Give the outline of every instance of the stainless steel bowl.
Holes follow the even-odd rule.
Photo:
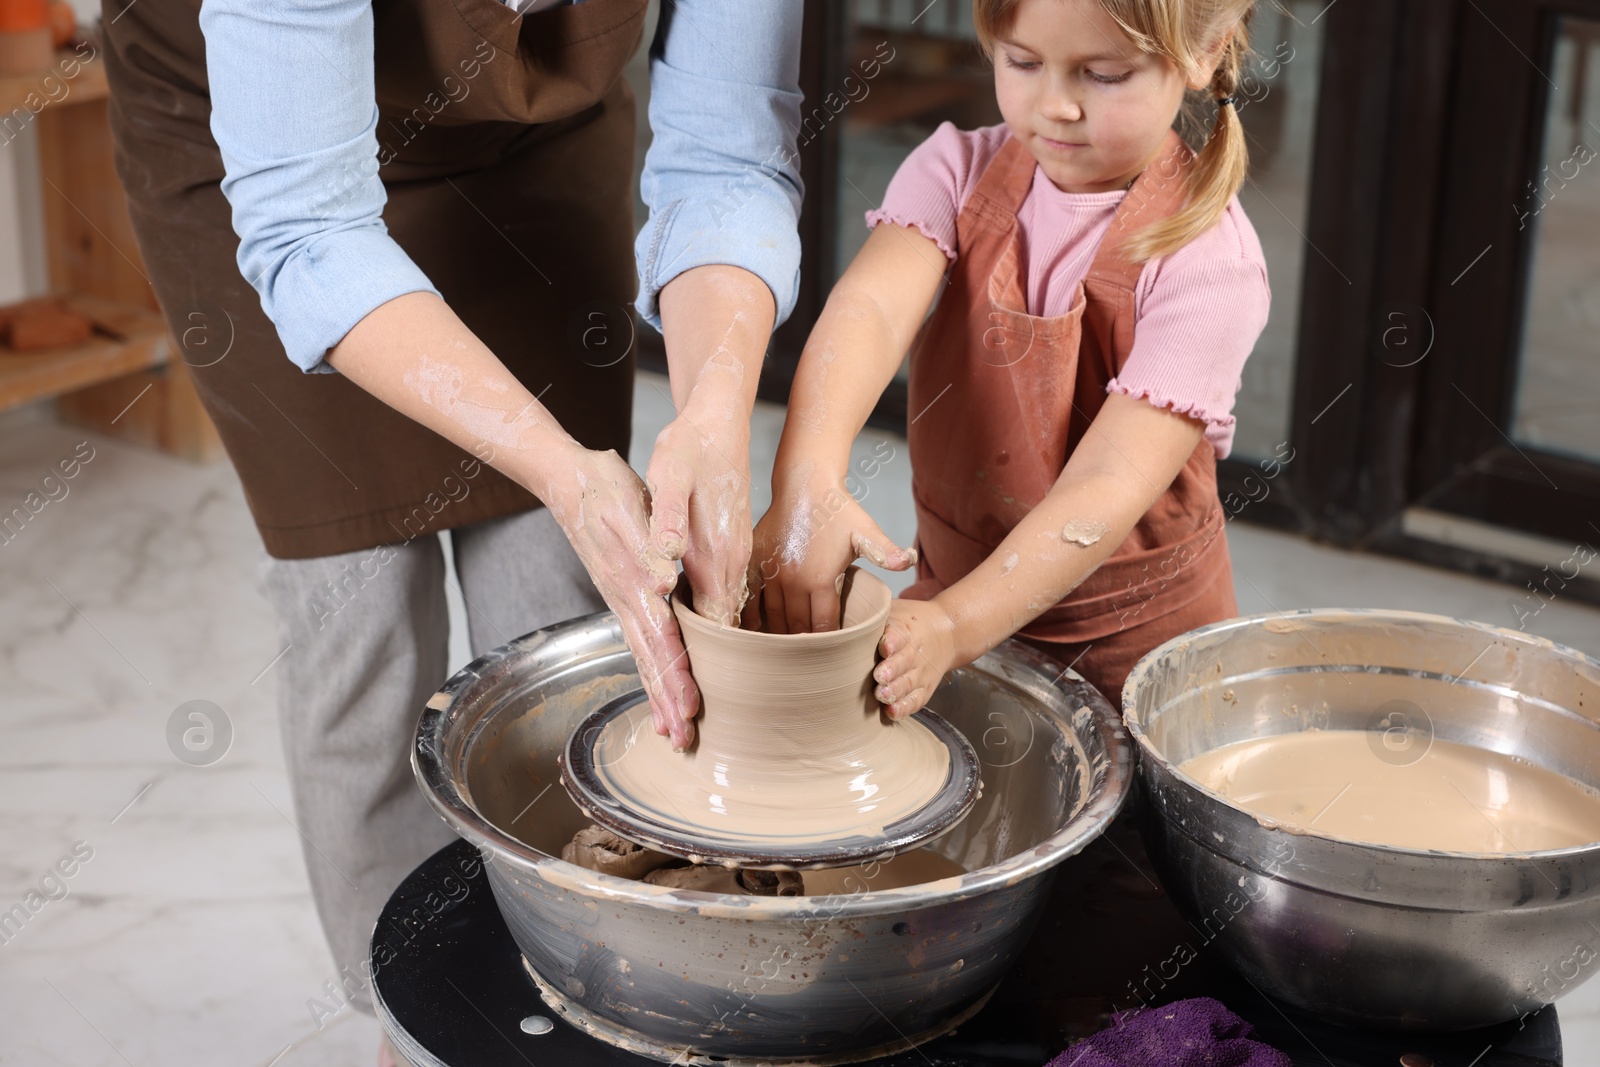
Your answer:
[[[1314,729],[1369,730],[1374,759],[1404,760],[1434,737],[1523,758],[1591,787],[1600,787],[1600,661],[1540,638],[1475,622],[1402,611],[1319,609],[1252,616],[1196,629],[1155,649],[1135,666],[1122,692],[1125,721],[1138,746],[1140,779],[1148,795],[1142,826],[1149,851],[1170,894],[1189,914],[1200,937],[1262,991],[1307,1011],[1348,1024],[1397,1029],[1463,1029],[1517,1018],[1570,991],[1600,968],[1600,845],[1510,855],[1440,852],[1354,843],[1315,832],[1288,832],[1265,824],[1176,769],[1187,759],[1240,739]]]
[[[638,677],[614,616],[603,613],[535,632],[472,662],[429,701],[420,721],[412,762],[425,795],[455,831],[484,851],[494,897],[546,1002],[568,1019],[615,1045],[671,1062],[848,1063],[897,1051],[948,1032],[982,1006],[1022,947],[1046,900],[1055,867],[1098,835],[1125,801],[1132,780],[1131,751],[1117,714],[1097,691],[1028,647],[1010,643],[947,678],[930,705],[969,737],[980,756],[983,792],[968,818],[928,847],[968,868],[965,876],[910,887],[834,897],[760,898],[673,890],[592,872],[554,858],[586,820],[559,785],[558,758],[572,729],[593,709],[638,687]]]

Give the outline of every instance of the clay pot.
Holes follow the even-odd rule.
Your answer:
[[[671,599],[703,703],[694,746],[680,754],[649,732],[648,717],[616,720],[596,747],[597,767],[611,793],[628,806],[685,830],[702,833],[712,851],[741,842],[791,846],[884,836],[885,828],[923,809],[945,785],[951,761],[946,746],[916,717],[894,722],[882,714],[871,678],[892,595],[881,580],[855,567],[844,576],[840,630],[785,636],[722,627],[693,613],[684,582]]]

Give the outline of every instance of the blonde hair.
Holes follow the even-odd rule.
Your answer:
[[[1143,52],[1164,56],[1183,74],[1209,61],[1209,54],[1224,35],[1229,36],[1207,91],[1214,102],[1236,96],[1249,47],[1248,28],[1256,0],[1098,0],[1102,8]],[[1248,168],[1248,153],[1241,121],[1234,106],[1219,103],[1209,133],[1185,176],[1185,203],[1175,214],[1129,234],[1120,251],[1136,264],[1175,251],[1214,225],[1244,182]],[[992,60],[997,38],[1008,30],[1021,0],[974,0],[974,22],[980,44]],[[1186,119],[1198,128],[1204,126],[1185,105]]]

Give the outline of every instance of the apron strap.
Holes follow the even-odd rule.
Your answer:
[[[1184,172],[1194,163],[1195,155],[1174,128],[1168,131],[1161,153],[1138,177],[1117,208],[1107,232],[1103,236],[1085,278],[1130,290],[1136,286],[1144,264],[1130,261],[1120,250],[1126,236],[1181,209],[1188,198]],[[1017,212],[1031,191],[1038,162],[1020,141],[1009,136],[980,177],[978,184],[960,211],[957,222],[958,235],[984,223],[1006,231],[1015,225]]]
[[[1138,177],[1119,205],[1108,229],[1102,238],[1087,275],[1092,280],[1131,290],[1135,287],[1144,264],[1130,261],[1122,252],[1123,239],[1137,230],[1168,217],[1182,208],[1187,198],[1185,170],[1194,163],[1195,156],[1175,130],[1169,129],[1162,152]]]
[[[1022,144],[1008,134],[1004,143],[982,173],[977,185],[962,207],[957,220],[958,234],[968,232],[980,222],[1003,232],[1016,225],[1016,213],[1032,189],[1037,162]]]

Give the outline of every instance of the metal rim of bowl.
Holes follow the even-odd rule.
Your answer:
[[[458,698],[471,684],[504,672],[503,661],[532,646],[559,643],[604,618],[612,647],[602,652],[589,647],[579,658],[568,660],[570,670],[586,661],[626,653],[626,645],[614,613],[604,612],[571,620],[522,636],[473,660],[454,675],[426,703],[420,716],[410,762],[426,800],[457,834],[544,878],[553,884],[671,912],[708,914],[713,912],[756,919],[802,919],[837,913],[842,899],[853,916],[895,913],[913,901],[926,905],[929,894],[925,884],[844,896],[742,897],[689,890],[670,890],[572,865],[511,836],[479,813],[457,784],[442,756],[444,743]],[[1104,783],[1097,792],[1091,779],[1088,802],[1055,833],[999,862],[945,881],[949,886],[935,894],[943,903],[964,900],[1039,875],[1080,851],[1108,825],[1126,801],[1133,782],[1133,759],[1120,718],[1107,699],[1091,689],[1094,697],[1086,705],[1106,754]],[[1018,642],[1006,642],[1009,653],[1034,669],[1036,687],[1061,692],[1055,682],[1070,672],[1039,651]],[[1045,710],[1065,733],[1074,733],[1065,714],[1047,704]],[[970,667],[981,667],[991,654],[976,659]],[[468,744],[463,740],[455,759],[463,757]],[[1008,673],[1002,676],[1013,685],[1019,681]]]
[[[1170,639],[1140,658],[1131,669],[1121,693],[1122,717],[1141,761],[1148,758],[1189,788],[1215,803],[1262,823],[1262,817],[1200,783],[1164,755],[1147,735],[1135,702],[1139,677],[1147,664],[1153,664],[1178,646],[1230,630],[1244,630],[1267,621],[1304,617],[1321,618],[1353,615],[1415,623],[1442,624],[1474,630],[1518,644],[1541,647],[1548,651],[1568,656],[1588,665],[1600,675],[1600,660],[1580,651],[1542,637],[1457,617],[1396,609],[1330,608],[1305,608],[1287,612],[1274,610],[1208,624]],[[1262,826],[1299,837],[1311,837],[1338,845],[1353,845],[1399,857],[1442,860],[1561,860],[1579,857],[1594,850],[1599,842],[1556,849],[1495,853],[1424,849],[1353,840],[1308,827]]]
[[[752,868],[803,870],[884,861],[902,852],[925,845],[955,827],[972,810],[981,790],[977,755],[968,739],[940,716],[926,709],[918,713],[922,725],[946,748],[950,766],[940,789],[922,807],[886,826],[880,838],[851,837],[835,839],[823,846],[769,846],[763,851],[744,849],[735,841],[704,838],[698,843],[668,824],[625,806],[597,771],[593,748],[606,724],[647,698],[642,689],[617,697],[583,719],[569,737],[561,762],[561,782],[576,805],[594,822],[617,835],[654,850],[701,863]]]

